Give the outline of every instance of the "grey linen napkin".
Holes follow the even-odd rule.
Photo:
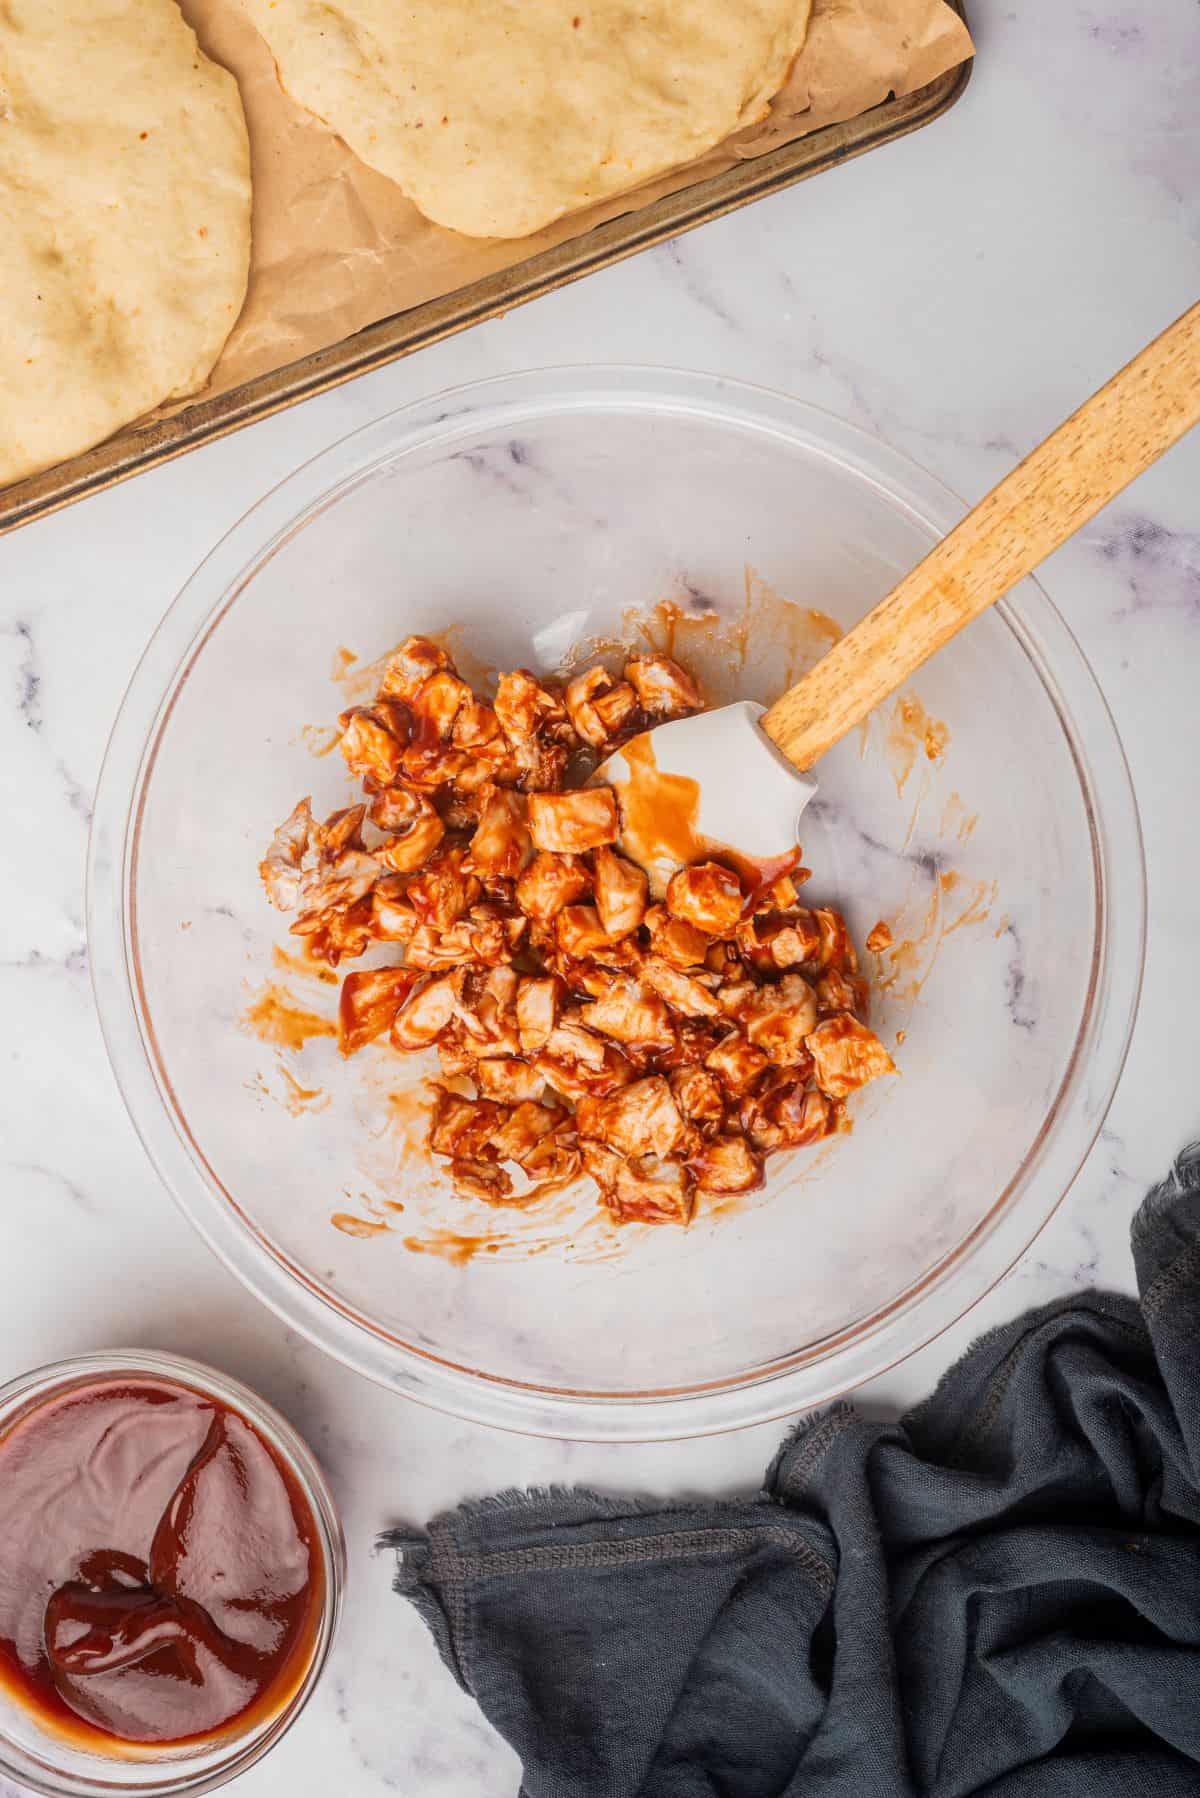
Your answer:
[[[579,1491],[506,1496],[458,1508],[418,1536],[398,1529],[383,1539],[398,1552],[397,1589],[421,1611],[451,1672],[522,1758],[524,1798],[966,1798],[1163,1798],[1200,1794],[1200,1146],[1144,1202],[1131,1231],[1141,1302],[1090,1291],[1031,1313],[978,1342],[924,1404],[894,1426],[867,1422],[842,1405],[807,1422],[785,1443],[756,1499],[655,1509]]]

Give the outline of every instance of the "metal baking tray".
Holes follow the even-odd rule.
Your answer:
[[[965,90],[972,66],[970,59],[906,98],[893,98],[847,122],[829,126],[628,213],[512,267],[366,327],[350,337],[214,397],[189,404],[170,416],[129,426],[87,452],[0,490],[0,534],[414,351],[922,127],[947,110]]]

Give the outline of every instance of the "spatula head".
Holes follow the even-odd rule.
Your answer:
[[[759,727],[765,708],[751,702],[742,702],[662,725],[631,740],[606,760],[592,778],[615,787],[621,814],[620,851],[647,871],[653,892],[660,896],[672,874],[681,866],[717,854],[761,867],[790,857],[796,848],[800,815],[816,791],[816,782],[794,768]]]

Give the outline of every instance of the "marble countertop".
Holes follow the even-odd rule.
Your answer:
[[[6,1020],[0,1130],[5,1226],[0,1271],[0,1378],[66,1353],[138,1341],[210,1359],[262,1389],[313,1440],[344,1507],[352,1574],[341,1638],[322,1688],[290,1737],[240,1783],[247,1795],[404,1792],[431,1798],[498,1798],[517,1789],[518,1765],[442,1669],[418,1619],[389,1592],[389,1565],[371,1553],[376,1530],[501,1486],[577,1480],[650,1494],[734,1490],[756,1482],[780,1434],[778,1426],[670,1446],[588,1447],[497,1435],[398,1400],[318,1354],[245,1296],[167,1201],[127,1121],[101,1044],[88,981],[82,882],[91,798],[110,721],[147,636],[200,557],[265,488],[340,435],[405,401],[475,377],[562,361],[645,361],[718,371],[780,388],[842,414],[923,462],[967,498],[979,496],[1070,409],[1200,294],[1200,64],[1195,0],[1052,0],[1032,17],[997,0],[975,0],[978,65],[964,100],[932,128],[0,541],[0,740],[5,826],[0,842],[0,1013]],[[1145,994],[1127,1068],[1101,1139],[1051,1225],[971,1319],[860,1395],[873,1412],[891,1412],[924,1392],[977,1330],[1032,1303],[1092,1282],[1131,1286],[1127,1223],[1144,1189],[1200,1129],[1200,956],[1194,922],[1200,867],[1195,771],[1200,764],[1200,433],[1196,433],[1044,567],[1044,584],[1081,641],[1117,718],[1142,808],[1151,889]]]

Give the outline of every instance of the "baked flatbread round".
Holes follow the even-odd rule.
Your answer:
[[[688,162],[765,113],[805,39],[811,0],[244,0],[247,11],[273,52],[284,89],[343,138],[360,158],[397,182],[425,215],[440,225],[477,237],[521,237],[568,213]]]
[[[248,274],[250,234],[250,148],[235,78],[202,55],[174,0],[0,0],[0,485],[79,453],[162,401],[194,391],[207,377],[242,306]]]

